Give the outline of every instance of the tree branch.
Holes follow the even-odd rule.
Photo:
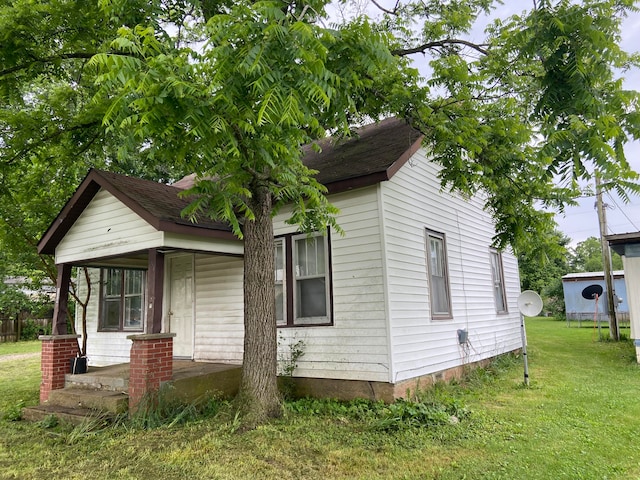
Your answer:
[[[393,10],[389,10],[380,5],[376,0],[371,0],[372,3],[379,9],[385,13],[392,15],[397,15],[398,3],[397,1],[395,6]]]
[[[95,121],[84,124],[81,124],[70,127],[66,129],[61,129],[54,132],[44,137],[39,141],[22,149],[5,162],[7,164],[11,164],[29,152],[41,146],[47,142],[52,140],[62,135],[73,131],[91,128],[99,125],[102,123],[99,121]],[[94,138],[91,142],[92,142],[96,139]]]
[[[419,53],[425,53],[425,51],[433,48],[450,46],[455,45],[463,45],[473,49],[485,55],[489,54],[488,50],[484,48],[485,44],[475,44],[475,43],[460,39],[446,39],[444,40],[429,42],[413,48],[405,49],[397,49],[390,52],[394,55],[399,56],[404,56]]]
[[[7,68],[0,71],[0,77],[14,73],[18,71],[26,69],[33,65],[37,63],[49,63],[57,60],[78,59],[88,59],[94,56],[96,52],[92,53],[82,52],[73,52],[75,53],[70,53],[35,59],[26,63]]]

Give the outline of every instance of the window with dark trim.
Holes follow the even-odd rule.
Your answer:
[[[101,274],[99,331],[143,331],[144,325],[144,298],[146,278],[144,270],[137,270],[117,268],[102,268]]]
[[[331,276],[329,249],[330,243],[329,236],[316,233],[311,235],[303,234],[289,235],[275,239],[275,276],[276,320],[278,326],[332,325]]]
[[[448,319],[452,318],[450,293],[447,262],[445,234],[427,230],[427,263],[430,294],[431,313],[433,319]]]
[[[507,307],[504,280],[504,273],[501,253],[494,249],[490,249],[490,256],[492,280],[494,298],[497,313],[507,313]]]

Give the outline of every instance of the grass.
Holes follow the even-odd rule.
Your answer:
[[[596,342],[592,328],[567,328],[565,323],[546,319],[527,319],[531,387],[524,388],[521,359],[505,359],[484,370],[474,371],[464,383],[439,387],[421,396],[424,403],[463,405],[468,413],[457,424],[439,423],[430,426],[389,429],[376,428],[376,420],[383,409],[361,403],[341,404],[335,402],[309,401],[289,402],[286,417],[250,432],[236,434],[234,420],[223,403],[219,406],[217,415],[201,416],[182,425],[145,430],[126,422],[101,430],[89,424],[73,429],[63,424],[52,428],[0,419],[0,478],[139,479],[154,478],[263,479],[562,479],[619,479],[640,478],[640,459],[636,454],[640,439],[640,372],[631,343]],[[20,402],[37,403],[40,359],[34,358],[15,367],[0,361],[0,416]]]
[[[42,342],[38,340],[33,341],[9,342],[0,343],[0,356],[12,354],[37,353],[41,352],[41,346]]]

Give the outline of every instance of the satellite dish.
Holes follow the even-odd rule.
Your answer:
[[[532,317],[537,315],[541,312],[543,305],[541,297],[535,292],[530,290],[526,290],[520,294],[517,300],[518,309],[522,315]]]
[[[582,290],[582,297],[588,300],[593,300],[597,297],[601,296],[603,292],[603,288],[602,286],[597,284],[593,284],[593,285],[588,286]]]

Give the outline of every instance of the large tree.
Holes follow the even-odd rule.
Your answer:
[[[603,272],[603,264],[602,245],[599,239],[595,237],[590,237],[578,243],[572,252],[572,256],[570,260],[571,268],[573,272]],[[612,250],[611,255],[612,266],[613,270],[623,270],[622,257]]]
[[[387,9],[373,1],[369,13],[331,24],[325,0],[294,1],[138,0],[59,0],[52,2],[0,0],[0,75],[3,106],[0,175],[12,176],[24,165],[59,165],[43,179],[50,183],[57,173],[95,163],[117,170],[163,178],[196,171],[198,181],[190,193],[196,199],[185,214],[200,212],[228,221],[245,243],[245,341],[243,379],[238,403],[250,426],[282,411],[276,385],[276,333],[274,315],[272,217],[283,204],[294,205],[291,221],[305,231],[338,228],[322,188],[301,162],[301,146],[327,134],[349,135],[353,124],[390,115],[402,116],[423,132],[433,161],[441,165],[442,186],[468,195],[482,193],[497,224],[496,244],[521,251],[533,235],[537,239],[552,226],[552,214],[539,207],[562,207],[573,195],[579,182],[597,171],[608,188],[635,189],[636,175],[629,168],[622,148],[627,139],[640,137],[636,92],[624,91],[614,72],[635,66],[635,59],[618,48],[620,21],[636,2],[623,0],[539,1],[521,15],[493,23],[482,44],[469,42],[467,35],[480,15],[491,12],[492,0],[399,1]],[[429,58],[430,77],[421,79],[409,60],[413,56]]]

